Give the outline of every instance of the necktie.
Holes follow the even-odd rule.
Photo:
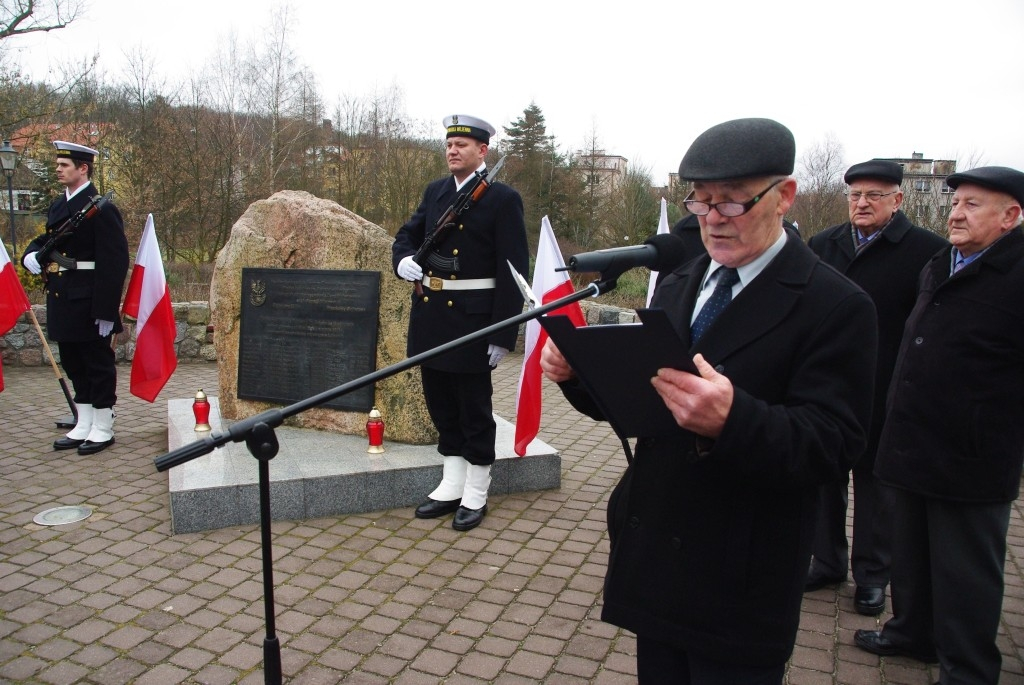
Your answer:
[[[966,261],[961,257],[955,261],[954,267],[952,271],[954,274],[960,271],[966,265]]]
[[[718,272],[716,284],[711,296],[705,303],[691,327],[691,342],[696,343],[715,319],[726,307],[732,300],[732,289],[739,279],[738,274],[735,268],[721,267]]]

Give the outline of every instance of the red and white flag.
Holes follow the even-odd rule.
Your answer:
[[[11,261],[4,244],[0,240],[0,335],[7,333],[16,323],[22,314],[30,309],[30,303],[15,271],[14,265]],[[0,392],[4,389],[2,370],[0,365]]]
[[[528,446],[540,431],[542,372],[540,366],[540,355],[548,336],[537,320],[533,319],[526,323],[524,361],[517,391],[514,449],[517,455],[524,456]],[[538,297],[542,305],[574,293],[573,285],[566,272],[555,270],[565,266],[564,262],[547,216],[542,219],[538,251],[534,271],[532,290]],[[586,324],[579,302],[575,302],[551,311],[549,315],[567,315],[577,328]]]
[[[669,233],[669,227],[667,213],[667,203],[664,197],[661,200],[661,214],[657,234],[665,234]],[[659,272],[651,271],[645,307],[649,307],[653,295]]]
[[[130,393],[149,402],[153,402],[176,368],[177,360],[174,344],[176,333],[175,320],[152,215],[147,220],[135,261],[122,312],[137,319],[136,347],[132,363],[130,383]]]

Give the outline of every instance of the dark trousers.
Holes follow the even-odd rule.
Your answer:
[[[996,641],[1003,595],[1003,574],[1011,503],[981,504],[943,501],[897,490],[895,494],[892,581],[893,616],[883,627],[884,636],[916,653],[937,653],[941,669],[940,682],[944,685],[997,685],[1000,676],[1001,656]]]
[[[848,567],[852,568],[853,579],[858,586],[873,586],[884,587],[888,584],[891,564],[892,489],[878,482],[871,472],[874,464],[869,464],[864,468],[853,468],[854,509],[853,518],[852,555],[847,540],[847,520],[849,475],[841,481],[822,485],[819,496],[819,520],[812,552],[814,569],[825,575],[835,577],[846,576]]]
[[[492,465],[495,460],[496,425],[492,413],[492,384],[490,372],[478,373],[453,373],[422,367],[421,372],[427,408],[432,421],[439,434],[438,452],[446,456],[461,456],[473,465]]]
[[[78,404],[91,405],[97,408],[112,408],[116,403],[116,360],[111,344],[111,335],[88,341],[58,342],[60,362],[74,388],[74,401]]]
[[[639,685],[781,685],[784,675],[785,663],[769,667],[755,667],[709,660],[676,647],[638,636],[637,641],[637,672]]]

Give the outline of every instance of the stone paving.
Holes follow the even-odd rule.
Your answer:
[[[541,438],[562,453],[561,489],[493,497],[484,525],[466,534],[452,531],[449,518],[421,522],[407,508],[273,525],[276,632],[280,640],[284,678],[287,683],[635,683],[635,638],[598,620],[608,547],[604,516],[606,499],[626,464],[617,439],[606,426],[578,416],[547,383]],[[50,450],[59,434],[52,420],[68,413],[56,381],[49,368],[7,368],[0,410],[0,682],[64,684],[263,683],[264,608],[259,527],[247,526],[179,536],[170,533],[166,474],[156,472],[152,459],[166,451],[166,399],[191,396],[201,387],[216,395],[216,365],[182,363],[155,405],[128,394],[128,368],[122,365],[115,446],[89,458]],[[852,583],[806,595],[797,646],[785,678],[794,685],[932,684],[938,669],[903,658],[877,658],[852,646],[853,632],[877,623],[852,611]],[[999,644],[1004,654],[1002,685],[1024,684],[1024,524],[1017,504],[1011,522],[1004,608]],[[510,355],[496,373],[495,411],[511,420],[521,355]],[[57,526],[34,525],[32,517],[48,508],[85,503],[96,511],[82,522]]]

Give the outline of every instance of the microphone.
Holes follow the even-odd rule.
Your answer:
[[[570,270],[576,272],[600,272],[603,279],[616,278],[627,270],[640,266],[648,267],[653,271],[664,271],[674,269],[686,258],[686,246],[678,236],[663,233],[651,236],[642,245],[604,249],[571,256],[568,261],[568,266],[561,270]]]

